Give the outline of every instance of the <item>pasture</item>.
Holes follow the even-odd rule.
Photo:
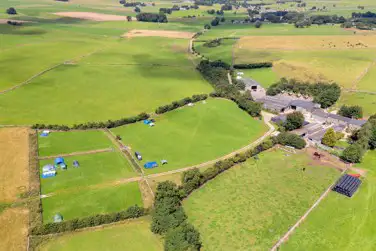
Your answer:
[[[375,114],[376,96],[375,94],[358,93],[350,92],[344,92],[342,94],[338,104],[336,105],[339,107],[342,105],[358,105],[362,107],[363,109],[363,115],[366,117],[370,116],[374,114]]]
[[[104,152],[95,154],[66,157],[64,159],[67,166],[67,170],[57,169],[57,175],[54,177],[41,179],[41,191],[43,194],[54,193],[66,190],[69,191],[85,188],[89,186],[99,186],[103,184],[113,183],[118,180],[125,179],[137,176],[137,173],[132,168],[129,162],[118,152]],[[42,173],[43,166],[49,164],[54,164],[54,159],[40,160],[40,172]],[[80,163],[80,167],[76,168],[72,164],[75,159]]]
[[[248,77],[253,79],[255,80],[263,86],[261,87],[267,88],[271,85],[279,81],[279,77],[275,71],[271,68],[262,68],[260,69],[244,69],[238,70],[238,72],[242,72],[244,73],[244,77]]]
[[[206,42],[194,42],[194,47],[196,51],[210,60],[220,60],[229,64],[231,64],[233,55],[232,54],[233,50],[233,46],[236,44],[237,40],[235,39],[222,39],[219,46],[215,47],[208,47],[204,45]]]
[[[365,155],[362,164],[358,164],[356,167],[368,171],[359,189],[351,199],[332,191],[310,215],[282,247],[281,250],[331,250],[335,251],[350,250],[359,250],[370,251],[375,249],[376,237],[376,231],[374,227],[376,222],[372,212],[376,206],[376,179],[375,172],[376,156],[375,152],[371,151]]]
[[[120,251],[124,250],[141,251],[145,250],[152,251],[162,251],[163,247],[162,240],[150,231],[150,218],[145,217],[135,220],[131,220],[118,224],[90,230],[62,235],[47,242],[40,246],[38,250],[43,251],[54,251],[75,250],[79,249],[83,250],[100,251],[105,250]]]
[[[0,128],[0,200],[0,204],[4,202],[15,202],[20,194],[28,191],[29,183],[29,168],[28,164],[29,158],[29,134],[30,130],[26,128]]]
[[[97,130],[91,131],[81,131],[59,132],[54,132],[50,133],[48,137],[42,137],[38,134],[38,144],[39,156],[52,156],[62,154],[67,154],[77,152],[81,152],[93,150],[112,148],[114,147],[109,139],[103,131]]]
[[[103,187],[93,188],[85,190],[74,189],[73,191],[59,193],[42,199],[43,215],[43,222],[45,223],[52,222],[55,214],[60,213],[63,217],[64,220],[68,220],[76,218],[79,218],[91,215],[110,213],[125,210],[129,207],[134,205],[143,206],[142,203],[141,193],[137,182],[133,182],[131,183],[123,184]]]
[[[132,152],[137,151],[142,154],[143,160],[139,163],[142,165],[149,161],[155,161],[159,162],[164,159],[168,160],[168,164],[152,169],[143,169],[147,174],[169,171],[194,165],[220,157],[249,144],[264,134],[267,130],[266,125],[261,121],[251,117],[245,112],[238,108],[236,104],[228,100],[216,99],[209,99],[205,102],[196,103],[192,108],[187,106],[155,117],[156,122],[154,127],[150,127],[141,122],[112,129],[113,133],[121,136],[123,143],[131,148]]]
[[[194,191],[183,203],[189,221],[200,231],[204,250],[269,250],[279,238],[292,226],[339,175],[336,169],[323,166],[318,162],[314,161],[305,152],[290,154],[279,150],[273,149],[260,155],[258,160],[250,160],[241,165],[232,168],[217,177],[198,190]]]

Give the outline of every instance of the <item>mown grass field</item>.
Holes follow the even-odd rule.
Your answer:
[[[150,218],[146,217],[129,221],[119,224],[102,228],[76,233],[66,234],[47,242],[40,246],[38,250],[43,251],[69,251],[78,249],[83,250],[100,251],[104,250],[121,251],[125,250],[140,251],[148,250],[149,251],[162,251],[163,247],[162,240],[150,231]]]
[[[289,239],[287,243],[282,246],[281,250],[330,250],[337,251],[361,250],[368,251],[375,250],[376,236],[376,231],[374,227],[376,223],[372,213],[376,207],[376,179],[375,172],[376,156],[375,152],[371,151],[366,154],[361,164],[355,166],[368,171],[359,189],[352,198],[348,198],[335,192],[331,192],[327,198],[313,211],[303,223]]]
[[[356,88],[360,90],[365,90],[373,92],[376,92],[376,81],[375,83],[376,75],[376,64],[374,63],[371,65],[370,65],[369,69],[362,79],[357,83]],[[375,59],[376,61],[376,56]]]
[[[342,93],[341,97],[337,105],[339,107],[342,105],[358,105],[362,107],[363,109],[363,115],[366,117],[370,116],[376,113],[375,107],[376,103],[376,95],[372,94],[360,93],[349,92],[345,92],[343,93]]]
[[[155,117],[156,121],[155,126],[151,128],[141,122],[112,129],[113,134],[120,135],[124,144],[131,147],[132,152],[137,151],[141,153],[143,157],[141,164],[150,161],[155,161],[159,162],[164,159],[168,160],[168,164],[152,169],[145,169],[145,173],[154,173],[163,172],[202,163],[203,162],[215,159],[249,144],[264,134],[267,130],[266,125],[261,121],[251,117],[246,113],[238,108],[236,104],[228,100],[214,99],[208,99],[205,104],[201,102],[192,107],[187,106]]]
[[[280,79],[276,72],[271,68],[263,68],[259,69],[244,69],[238,70],[238,72],[242,72],[244,73],[244,77],[248,77],[253,79],[255,80],[263,86],[261,87],[267,88],[271,85],[275,83]]]
[[[59,132],[54,132],[50,133],[48,137],[41,137],[40,135],[41,131],[39,131],[38,142],[39,156],[52,156],[60,154],[67,154],[71,153],[110,148],[115,148],[111,142],[104,132],[99,130],[91,131],[81,131]]]
[[[184,202],[184,208],[188,216],[188,220],[200,231],[203,242],[203,249],[208,250],[269,250],[279,238],[291,227],[338,176],[339,172],[332,168],[321,166],[311,160],[305,153],[291,154],[278,150],[272,150],[259,155],[259,161],[250,160],[225,172],[191,194]]]
[[[141,193],[139,187],[138,182],[133,182],[131,183],[95,188],[84,190],[73,189],[72,191],[55,194],[53,196],[42,199],[43,215],[43,223],[53,222],[53,218],[55,214],[59,213],[63,216],[64,220],[67,220],[84,217],[97,214],[103,214],[125,210],[129,207],[135,205],[143,206],[142,203]]]
[[[58,169],[55,177],[41,179],[41,192],[45,194],[58,192],[66,190],[71,191],[89,186],[99,186],[102,184],[108,184],[119,180],[137,176],[137,173],[132,168],[129,162],[118,152],[104,152],[95,154],[66,157],[64,159],[67,165],[67,170],[62,170]],[[44,165],[50,164],[54,164],[54,159],[40,160],[40,169],[41,173]],[[77,168],[73,167],[73,161],[76,160],[78,161],[81,167]]]
[[[235,39],[222,39],[220,45],[216,47],[210,47],[204,46],[205,42],[195,42],[194,45],[196,51],[210,60],[214,61],[215,60],[220,60],[229,64],[232,64],[232,56],[233,46],[236,44],[237,40]]]

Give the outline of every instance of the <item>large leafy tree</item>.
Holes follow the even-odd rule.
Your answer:
[[[337,136],[336,133],[333,128],[329,128],[324,135],[322,139],[322,144],[327,145],[325,146],[333,147],[335,144],[337,140]]]
[[[304,122],[304,117],[302,113],[300,112],[294,112],[287,115],[286,120],[283,125],[287,131],[291,131],[302,127]]]

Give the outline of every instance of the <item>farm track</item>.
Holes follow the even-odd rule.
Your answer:
[[[115,150],[112,148],[104,148],[106,149],[90,150],[91,151],[74,152],[66,154],[61,154],[57,155],[47,156],[39,157],[39,160],[51,159],[59,157],[67,157],[71,156],[86,155],[99,153],[108,152],[112,152]]]
[[[344,92],[348,92],[359,93],[369,94],[376,95],[376,92],[362,90],[350,89],[343,89]]]
[[[277,251],[284,242],[288,240],[288,239],[293,233],[301,224],[308,216],[328,195],[337,181],[336,179],[325,191],[315,202],[304,214],[304,215],[300,217],[296,223],[284,234],[282,238],[280,238],[277,242],[270,250],[271,251]],[[341,172],[341,176],[342,175],[346,172],[348,168],[346,168]]]
[[[357,86],[363,78],[367,75],[369,71],[376,63],[376,57],[368,66],[356,79],[353,83],[352,87],[353,88],[349,90],[357,90]]]

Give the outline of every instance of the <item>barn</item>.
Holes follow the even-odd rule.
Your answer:
[[[335,191],[346,196],[351,197],[352,197],[359,187],[361,183],[361,180],[357,178],[347,174],[346,174],[341,177],[333,188],[333,191]]]

